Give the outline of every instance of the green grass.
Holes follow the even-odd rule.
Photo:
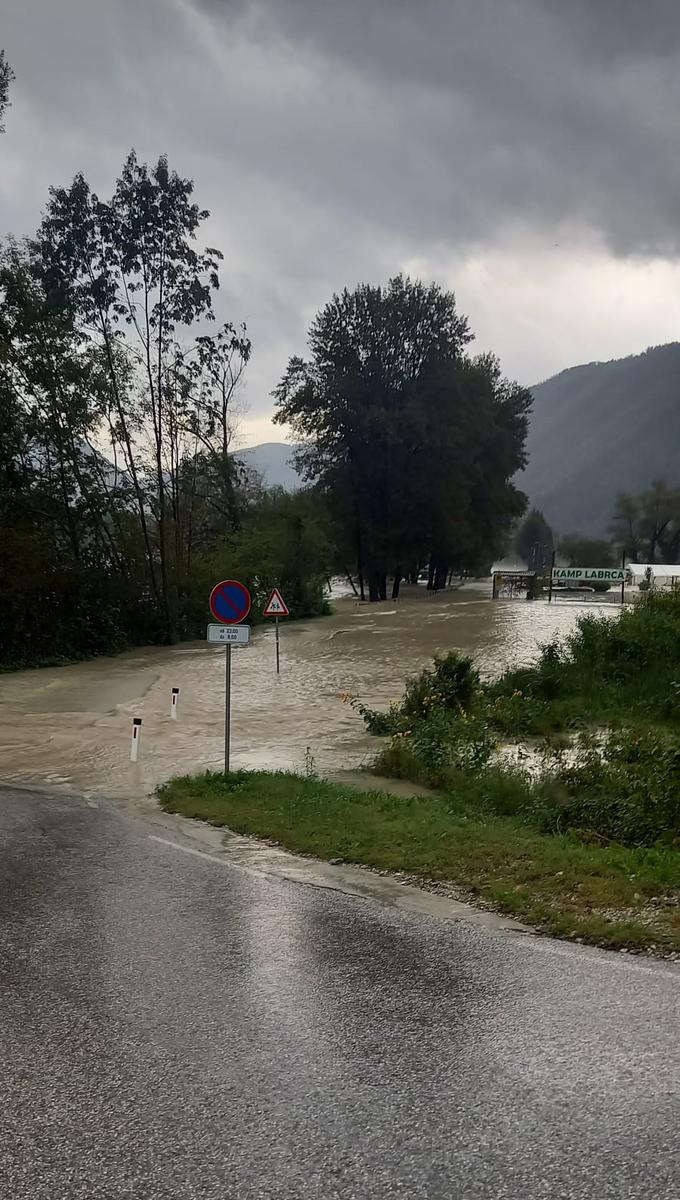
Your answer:
[[[463,783],[458,793],[404,798],[381,791],[365,791],[286,773],[242,772],[226,775],[209,773],[172,780],[158,790],[162,809],[274,841],[293,851],[326,859],[336,857],[375,868],[402,871],[426,880],[448,881],[500,911],[514,915],[545,932],[614,948],[680,950],[680,851],[672,849],[637,849],[614,845],[586,844],[573,837],[544,835],[515,817],[500,815],[485,806],[484,785],[478,779],[467,790]]]

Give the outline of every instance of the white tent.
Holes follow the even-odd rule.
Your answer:
[[[627,568],[630,572],[633,583],[638,584],[645,579],[647,571],[651,570],[651,580],[659,586],[668,585],[674,581],[680,582],[680,564],[663,564],[627,563]]]

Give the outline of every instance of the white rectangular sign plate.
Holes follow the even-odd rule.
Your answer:
[[[552,572],[553,580],[557,582],[571,582],[578,581],[589,582],[596,581],[612,583],[622,583],[625,579],[625,570],[620,568],[560,567],[553,567]]]
[[[207,628],[207,642],[214,643],[242,646],[249,644],[250,638],[251,626],[241,624],[233,625],[226,625],[210,624]]]

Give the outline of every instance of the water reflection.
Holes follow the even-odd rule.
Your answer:
[[[233,766],[301,769],[308,746],[320,770],[328,771],[359,766],[376,747],[355,712],[341,700],[343,692],[358,696],[368,705],[385,706],[401,693],[405,678],[425,665],[435,653],[456,649],[473,653],[484,676],[494,676],[510,665],[531,661],[541,643],[571,630],[578,614],[593,604],[491,601],[488,588],[467,588],[436,597],[414,588],[396,604],[360,605],[352,599],[338,600],[333,617],[281,626],[281,676],[275,674],[274,628],[257,629],[250,647],[233,653]],[[167,776],[222,764],[224,649],[196,643],[137,651],[116,658],[3,677],[0,686],[0,778],[65,787],[80,792],[137,798],[145,795]],[[144,718],[139,763],[128,762],[131,717]],[[180,686],[179,721],[169,721],[171,687]],[[615,606],[601,606],[600,611],[615,613]]]

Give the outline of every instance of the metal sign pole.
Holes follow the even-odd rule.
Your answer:
[[[276,653],[276,669],[278,675],[280,672],[280,658],[279,635],[279,618],[276,616],[275,621]]]
[[[226,659],[225,660],[225,733],[224,756],[224,769],[225,775],[229,773],[230,767],[230,721],[231,699],[231,659],[232,647],[228,643],[225,648]]]
[[[625,602],[625,578],[626,556],[626,552],[624,547],[622,554],[622,566],[623,576],[621,584],[621,605],[623,606]]]
[[[552,602],[553,586],[553,572],[555,564],[555,559],[556,555],[554,550],[551,559],[549,586],[548,602]]]

